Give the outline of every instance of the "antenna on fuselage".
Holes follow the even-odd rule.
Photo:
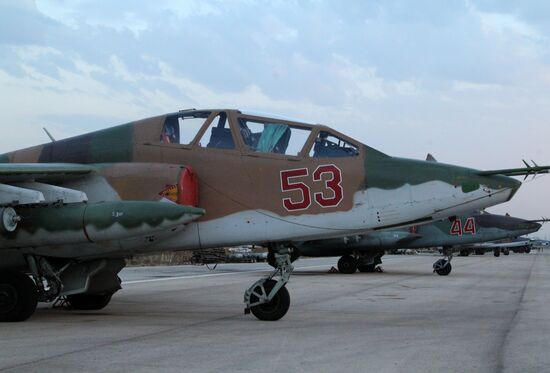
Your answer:
[[[430,153],[428,153],[426,159],[426,161],[434,162],[438,162],[437,161],[434,156]]]
[[[50,138],[51,142],[55,142],[56,140],[54,138],[46,128],[47,127],[43,127],[43,129],[49,138]]]

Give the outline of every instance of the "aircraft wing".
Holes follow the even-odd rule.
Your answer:
[[[37,181],[38,180],[47,182],[48,180],[69,178],[88,174],[95,169],[91,166],[76,164],[65,164],[12,163],[8,164],[0,164],[0,206],[12,206],[63,201],[65,203],[85,202],[87,199],[85,192],[65,188]]]
[[[5,163],[0,165],[0,180],[11,177],[35,177],[43,175],[52,175],[85,174],[92,171],[93,167],[86,165],[67,163]]]

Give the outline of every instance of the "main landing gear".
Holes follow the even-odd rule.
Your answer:
[[[463,257],[466,257],[470,255],[470,250],[464,249],[462,250],[460,250],[459,255]]]
[[[338,261],[337,266],[340,273],[348,274],[352,274],[356,272],[357,270],[357,261],[355,257],[351,255],[343,255]]]
[[[338,269],[340,273],[349,274],[354,274],[357,270],[360,272],[374,272],[377,265],[382,263],[381,258],[384,254],[384,252],[378,252],[374,254],[367,254],[345,255],[340,258],[337,264]]]
[[[444,258],[437,260],[433,265],[433,271],[439,275],[442,276],[446,276],[450,274],[452,269],[451,263],[452,255],[452,249],[448,248],[443,248],[443,250]]]
[[[38,299],[38,292],[35,284],[30,277],[25,274],[18,272],[8,272],[0,274],[0,322],[14,322],[27,320],[36,310]]]
[[[281,319],[288,311],[290,304],[290,297],[288,291],[285,286],[288,281],[293,270],[291,259],[293,249],[285,245],[275,244],[269,248],[270,253],[273,253],[272,258],[274,259],[272,262],[275,269],[270,276],[259,280],[252,285],[244,294],[245,310],[245,314],[251,313],[259,319],[265,321],[275,321]]]
[[[27,262],[29,275],[22,271],[8,271],[0,272],[0,322],[25,321],[35,312],[38,302],[55,302],[54,304],[70,305],[72,309],[85,310],[99,310],[108,305],[113,294],[122,287],[118,274],[125,264],[124,259],[97,259],[83,262],[67,261],[31,255],[25,257]]]

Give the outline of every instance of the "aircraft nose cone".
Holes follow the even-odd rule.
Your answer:
[[[500,183],[503,188],[506,188],[510,190],[510,192],[508,200],[510,200],[514,195],[520,187],[522,184],[521,182],[511,177],[504,176],[499,179],[499,185]]]
[[[522,183],[518,180],[511,177],[508,177],[506,176],[500,179],[500,180],[503,187],[509,188],[513,190],[514,192],[518,190]]]
[[[531,232],[535,232],[539,230],[542,226],[542,224],[535,222],[525,221],[523,221],[517,225],[516,229],[521,230],[525,230]]]
[[[530,228],[535,231],[538,231],[542,226],[542,224],[534,222],[530,224]]]

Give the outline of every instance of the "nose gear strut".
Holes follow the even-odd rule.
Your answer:
[[[282,245],[276,245],[273,249],[275,269],[270,275],[255,282],[250,288],[246,290],[244,295],[245,309],[245,314],[253,313],[258,319],[266,321],[274,321],[283,317],[288,311],[290,304],[290,297],[288,291],[285,286],[288,281],[293,270],[291,260],[292,248]]]

